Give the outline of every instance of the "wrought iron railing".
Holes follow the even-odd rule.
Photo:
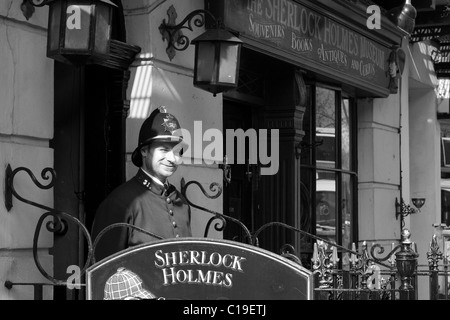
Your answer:
[[[448,299],[449,295],[448,276],[448,257],[441,252],[435,235],[430,244],[430,250],[427,254],[428,270],[417,265],[418,255],[414,243],[410,241],[410,232],[404,228],[400,244],[392,246],[391,251],[383,257],[384,249],[380,244],[373,244],[369,251],[365,241],[361,247],[361,252],[357,252],[355,244],[349,249],[315,235],[281,222],[268,222],[252,233],[240,220],[195,204],[188,197],[187,188],[195,184],[208,199],[216,199],[222,194],[222,187],[217,183],[211,183],[209,188],[212,194],[208,193],[198,181],[190,181],[186,183],[183,178],[181,182],[181,191],[190,206],[213,215],[206,224],[204,237],[208,237],[211,227],[218,231],[223,231],[228,223],[234,223],[240,227],[245,234],[244,242],[259,247],[259,236],[262,231],[274,227],[284,228],[316,240],[313,251],[311,271],[315,274],[315,299],[414,299],[417,295],[417,277],[428,276],[430,285],[430,299]],[[63,235],[72,224],[81,229],[87,241],[87,259],[80,273],[80,278],[89,266],[95,262],[95,249],[98,242],[105,233],[114,228],[131,228],[150,235],[158,239],[163,238],[138,227],[124,223],[113,224],[102,230],[93,242],[87,229],[78,219],[66,213],[29,200],[17,193],[14,187],[14,176],[20,172],[26,172],[37,187],[46,190],[53,187],[56,174],[52,168],[45,168],[41,174],[42,180],[50,180],[47,184],[40,183],[28,168],[20,167],[13,170],[8,164],[5,174],[5,203],[7,210],[11,210],[13,196],[25,203],[45,211],[38,221],[33,240],[33,256],[37,269],[50,282],[46,283],[15,283],[7,279],[3,285],[10,290],[16,286],[33,286],[35,299],[42,299],[44,286],[68,286],[67,279],[57,279],[47,273],[40,263],[38,255],[38,241],[44,220],[52,216],[53,221],[46,223],[47,231]],[[283,256],[301,264],[292,244],[284,244],[279,252]],[[340,259],[346,259],[345,263],[341,262],[342,267],[338,268]]]

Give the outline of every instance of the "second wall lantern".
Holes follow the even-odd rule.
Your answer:
[[[175,18],[177,15],[173,6],[168,9],[169,22],[163,21],[159,28],[164,40],[168,40],[168,43],[166,51],[171,61],[175,55],[175,50],[180,51],[187,49],[190,43],[195,45],[194,79],[193,82],[194,86],[210,92],[215,96],[219,93],[234,89],[238,86],[240,55],[241,47],[243,42],[230,32],[219,26],[219,22],[208,10],[196,10],[187,15],[180,24],[175,24]],[[181,29],[188,29],[192,31],[192,20],[197,28],[205,25],[206,17],[210,18],[215,26],[214,28],[208,29],[202,34],[191,41],[186,36],[182,34]]]
[[[191,41],[196,45],[195,47],[194,86],[205,90],[211,92],[214,96],[218,93],[230,90],[236,88],[238,81],[239,64],[240,50],[242,41],[228,32],[222,29],[211,29]]]

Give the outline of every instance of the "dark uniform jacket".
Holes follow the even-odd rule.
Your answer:
[[[161,238],[192,237],[190,222],[191,218],[190,208],[186,200],[172,184],[164,193],[164,188],[153,181],[149,176],[139,169],[135,177],[113,190],[104,201],[100,204],[95,217],[92,232],[93,241],[103,229],[114,223],[127,223],[143,229]],[[119,251],[135,245],[157,240],[158,238],[127,227],[115,227],[104,233],[96,245],[94,255],[96,262]]]

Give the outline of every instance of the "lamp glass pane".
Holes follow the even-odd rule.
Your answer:
[[[67,20],[63,23],[66,23],[65,50],[90,50],[89,46],[91,23],[91,18],[92,10],[90,5],[78,5],[69,3],[67,10]]]
[[[197,42],[198,49],[197,54],[196,60],[197,58],[197,66],[196,81],[201,82],[215,82],[215,72],[214,68],[215,54],[215,45],[210,42]]]
[[[238,45],[234,43],[222,43],[220,47],[220,56],[219,73],[218,82],[222,83],[226,83],[235,84],[236,80],[238,52]]]
[[[61,1],[56,1],[51,3],[49,15],[50,16],[49,25],[48,30],[49,28],[48,35],[49,39],[48,40],[49,46],[49,50],[52,51],[58,50],[59,46],[60,36],[60,31],[61,9]]]
[[[111,20],[110,22],[111,13],[110,6],[104,4],[98,3],[96,7],[96,21],[95,44],[95,52],[102,54],[107,54],[109,51],[109,42],[111,31]]]

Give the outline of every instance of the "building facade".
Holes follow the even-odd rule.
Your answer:
[[[67,213],[80,221],[89,230],[98,205],[113,188],[132,177],[138,169],[131,163],[131,154],[136,146],[140,126],[153,109],[164,105],[191,135],[191,150],[183,155],[183,163],[170,181],[180,189],[190,181],[197,181],[206,191],[192,186],[185,190],[189,201],[211,211],[227,214],[240,221],[253,233],[269,222],[280,222],[347,247],[364,242],[381,244],[388,249],[399,241],[402,227],[410,229],[420,255],[418,263],[427,265],[426,254],[432,236],[441,229],[441,128],[437,116],[436,79],[431,58],[430,44],[426,42],[411,43],[408,33],[394,24],[384,10],[370,11],[364,1],[288,1],[218,1],[190,0],[186,1],[132,0],[113,1],[117,6],[112,22],[113,55],[105,62],[77,67],[46,58],[48,7],[37,8],[28,18],[18,1],[9,0],[0,4],[0,54],[2,58],[0,140],[0,180],[5,181],[7,166],[29,168],[41,183],[41,171],[48,166],[56,171],[55,185],[50,190],[40,189],[24,171],[15,175],[14,188],[24,198]],[[193,85],[195,49],[193,45],[182,51],[167,51],[168,41],[160,27],[163,22],[179,23],[192,12],[206,9],[222,22],[224,27],[242,40],[237,89],[214,95]],[[12,197],[12,208],[0,206],[2,220],[0,273],[2,281],[16,283],[49,283],[36,267],[33,255],[33,236],[43,210]],[[61,233],[53,233],[43,228],[37,246],[38,257],[45,271],[57,279],[66,279],[75,273],[71,266],[83,267],[88,255],[86,240],[79,225],[67,220],[68,229]],[[287,228],[269,227],[258,235],[258,246],[279,253],[284,244],[290,244],[306,268],[310,264],[314,238]],[[47,299],[83,299],[83,291],[59,286],[44,286],[43,297]],[[33,286],[19,285],[0,289],[0,299],[33,299]],[[195,206],[192,217],[193,236],[202,238],[212,214]],[[209,228],[208,237],[246,241],[238,225],[228,224],[225,230]],[[413,198],[426,199],[418,214],[396,215],[396,200],[411,203]],[[181,30],[191,40],[206,31],[203,26]],[[208,197],[211,183],[218,183],[223,190],[218,197]],[[230,183],[224,177],[225,168],[231,168]],[[246,133],[247,140],[239,140],[239,130]],[[222,133],[213,141],[208,132]],[[427,292],[419,290],[419,298],[427,299]]]

